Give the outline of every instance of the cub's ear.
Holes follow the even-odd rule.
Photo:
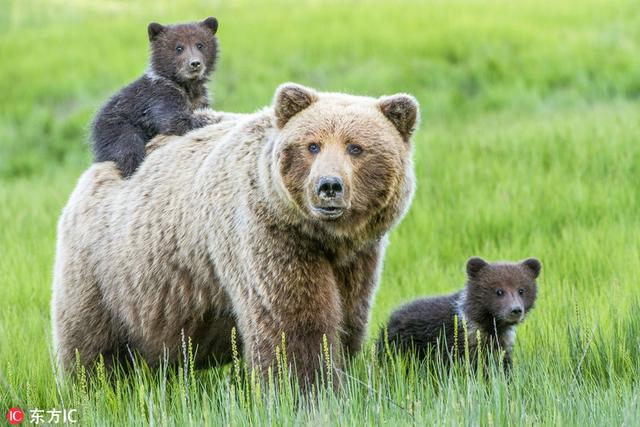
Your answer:
[[[148,25],[148,31],[149,41],[153,42],[156,38],[166,30],[166,27],[158,23],[154,22],[153,22]]]
[[[296,114],[305,109],[315,102],[318,98],[316,92],[312,89],[293,83],[284,83],[278,87],[275,94],[273,103],[276,119],[276,124],[279,129],[283,128],[288,121]]]
[[[481,258],[477,257],[471,257],[467,262],[466,268],[468,277],[472,278],[477,277],[481,270],[485,269],[489,265],[486,261]]]
[[[413,96],[406,94],[395,94],[397,95],[388,96],[380,98],[378,104],[381,111],[391,122],[399,132],[405,142],[408,142],[417,128],[419,112],[419,105],[417,101]]]
[[[211,30],[214,35],[216,34],[218,27],[218,20],[214,17],[209,17],[200,23],[204,26]]]
[[[520,263],[526,268],[532,272],[534,278],[537,278],[539,276],[542,266],[539,260],[535,258],[529,258],[525,260]]]

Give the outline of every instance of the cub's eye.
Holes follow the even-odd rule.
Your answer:
[[[504,291],[501,289],[497,289],[495,292],[498,297],[499,295],[499,297],[504,295]]]
[[[518,288],[518,293],[519,295],[523,295],[525,293],[524,289],[520,288],[519,290]]]
[[[308,149],[310,153],[316,154],[320,152],[320,148],[319,144],[316,143],[312,143],[308,145]]]
[[[205,46],[201,43],[196,43],[196,47],[200,50]]]
[[[177,46],[175,49],[177,53],[182,53],[184,49],[183,46]]]
[[[347,146],[347,150],[349,154],[353,155],[357,155],[361,154],[363,150],[362,147],[356,144],[350,144]]]

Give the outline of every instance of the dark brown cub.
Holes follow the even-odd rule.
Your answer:
[[[466,269],[468,278],[465,289],[450,295],[418,299],[400,308],[392,314],[386,329],[389,346],[403,352],[415,351],[422,357],[430,355],[446,362],[465,355],[465,342],[467,343],[470,356],[475,359],[479,346],[485,347],[482,353],[505,351],[503,368],[507,371],[511,368],[511,354],[515,340],[515,326],[522,322],[535,303],[537,291],[536,278],[540,275],[541,263],[533,257],[518,263],[488,263],[480,258],[475,257],[468,260]],[[385,347],[385,331],[383,330],[378,341],[378,348],[382,351]],[[477,341],[477,330],[480,335],[480,342]]]
[[[218,26],[216,18],[210,17],[201,22],[166,26],[152,22],[148,27],[151,55],[150,64],[147,73],[114,95],[101,109],[94,120],[92,131],[92,145],[95,162],[115,161],[125,178],[133,174],[145,156],[145,144],[157,134],[182,135],[191,130],[205,125],[206,121],[193,114],[195,109],[208,107],[209,103],[206,83],[215,66],[218,53],[218,43],[215,36]]]

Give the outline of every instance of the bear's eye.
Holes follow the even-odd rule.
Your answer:
[[[196,47],[200,50],[205,46],[201,43],[196,43]]]
[[[316,143],[312,143],[308,145],[308,149],[310,153],[316,154],[320,152],[320,148],[319,144]]]
[[[520,288],[519,290],[518,288],[518,293],[519,295],[523,295],[525,292],[526,291],[522,288]]]
[[[177,46],[175,49],[177,53],[182,53],[184,49],[183,46]]]
[[[498,297],[499,295],[499,297],[504,295],[504,291],[501,289],[497,289],[495,292]]]
[[[363,150],[362,147],[356,144],[350,144],[347,146],[347,150],[350,155],[357,155],[361,154]]]

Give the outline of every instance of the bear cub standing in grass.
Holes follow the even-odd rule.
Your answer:
[[[378,342],[378,347],[381,352],[385,347],[384,340],[388,339],[389,346],[403,352],[415,351],[422,357],[430,355],[444,361],[452,360],[455,356],[464,357],[466,341],[471,361],[475,361],[479,346],[477,340],[479,332],[484,354],[488,354],[488,350],[498,352],[504,351],[503,367],[506,374],[511,368],[511,353],[515,340],[515,328],[533,307],[536,299],[537,289],[536,279],[540,273],[541,265],[537,259],[531,258],[518,263],[488,263],[480,258],[475,257],[468,260],[467,269],[468,280],[464,289],[451,295],[419,299],[404,306],[393,313],[386,330],[382,332]],[[456,333],[456,315],[458,320]]]
[[[145,157],[145,144],[158,134],[183,135],[193,129],[209,124],[208,115],[195,111],[209,106],[206,82],[214,68],[218,51],[217,40],[215,36],[218,26],[216,18],[210,17],[201,22],[166,26],[156,23],[149,24],[148,29],[151,51],[150,67],[146,74],[120,91],[105,104],[94,121],[92,132],[92,146],[96,162],[114,161],[125,178],[132,175]]]

